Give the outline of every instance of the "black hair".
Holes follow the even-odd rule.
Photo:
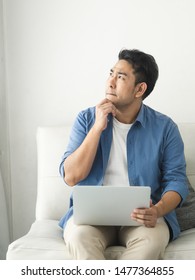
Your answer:
[[[121,50],[118,56],[119,60],[126,60],[132,67],[133,68],[136,80],[135,83],[137,84],[141,82],[145,82],[147,84],[147,88],[144,94],[143,95],[142,99],[145,99],[152,91],[158,78],[159,73],[158,66],[153,56],[149,54],[147,54],[136,49],[129,50],[125,49]]]

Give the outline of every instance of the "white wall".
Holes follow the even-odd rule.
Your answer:
[[[14,239],[26,233],[34,217],[36,190],[36,149],[35,134],[38,125],[54,125],[71,123],[78,111],[86,107],[94,105],[104,97],[104,85],[110,69],[117,60],[117,54],[121,48],[137,48],[154,55],[159,65],[160,71],[160,77],[153,93],[146,101],[147,104],[162,112],[169,115],[177,122],[195,122],[194,105],[194,98],[195,86],[194,82],[195,48],[195,35],[194,0],[189,0],[96,0],[5,0],[6,45],[8,82],[9,128],[11,156],[11,177],[13,220],[13,233]]]
[[[11,210],[10,189],[9,154],[8,134],[7,117],[6,87],[5,55],[4,44],[4,37],[3,14],[3,2],[4,1],[0,0],[0,259],[4,259],[7,251],[7,247],[10,241],[10,237],[9,226],[12,227]]]

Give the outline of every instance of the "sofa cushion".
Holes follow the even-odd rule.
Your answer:
[[[190,194],[191,192],[195,192],[195,189],[190,182],[188,178],[187,181],[187,182]]]
[[[181,231],[187,230],[188,229],[195,228],[195,192],[189,181],[188,182],[189,190],[189,194],[185,201],[184,202],[181,207],[176,209],[176,213],[178,221]]]
[[[171,242],[170,242],[165,251],[164,258],[162,259],[170,260],[174,259],[175,260],[195,260],[195,228],[181,232],[180,237],[175,240]]]
[[[63,259],[68,260],[72,259],[67,249],[63,239],[62,233],[62,229],[58,225],[58,221],[54,220],[43,220],[41,221],[35,221],[32,225],[28,233],[24,236],[16,240],[9,245],[7,254],[6,259],[9,260],[61,260]]]

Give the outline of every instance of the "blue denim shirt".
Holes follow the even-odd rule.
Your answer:
[[[146,185],[151,187],[151,197],[154,205],[158,202],[166,191],[175,191],[180,194],[182,200],[180,206],[188,194],[188,189],[186,179],[186,166],[184,154],[184,146],[177,125],[168,117],[158,112],[143,104],[142,105],[136,120],[129,131],[127,137],[126,146],[127,144],[127,164],[129,184],[133,186],[142,186]],[[107,127],[102,133],[93,165],[89,174],[86,178],[78,183],[78,185],[97,185],[102,186],[103,180],[107,165],[112,141],[112,116],[109,114]],[[60,166],[60,175],[64,178],[64,160],[79,147],[93,125],[95,120],[95,106],[80,112],[77,117],[71,131],[69,142],[66,151],[63,156]],[[172,239],[177,238],[180,232],[179,224],[174,210],[164,217],[170,228]],[[70,201],[70,207],[67,213],[61,219],[59,224],[63,229],[67,221],[73,214],[73,202],[71,196]]]

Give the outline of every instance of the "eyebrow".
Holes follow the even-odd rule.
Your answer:
[[[127,77],[128,76],[127,73],[119,71],[119,72],[116,73],[122,75],[123,75]],[[115,70],[111,69],[110,72],[113,73],[114,71]]]

